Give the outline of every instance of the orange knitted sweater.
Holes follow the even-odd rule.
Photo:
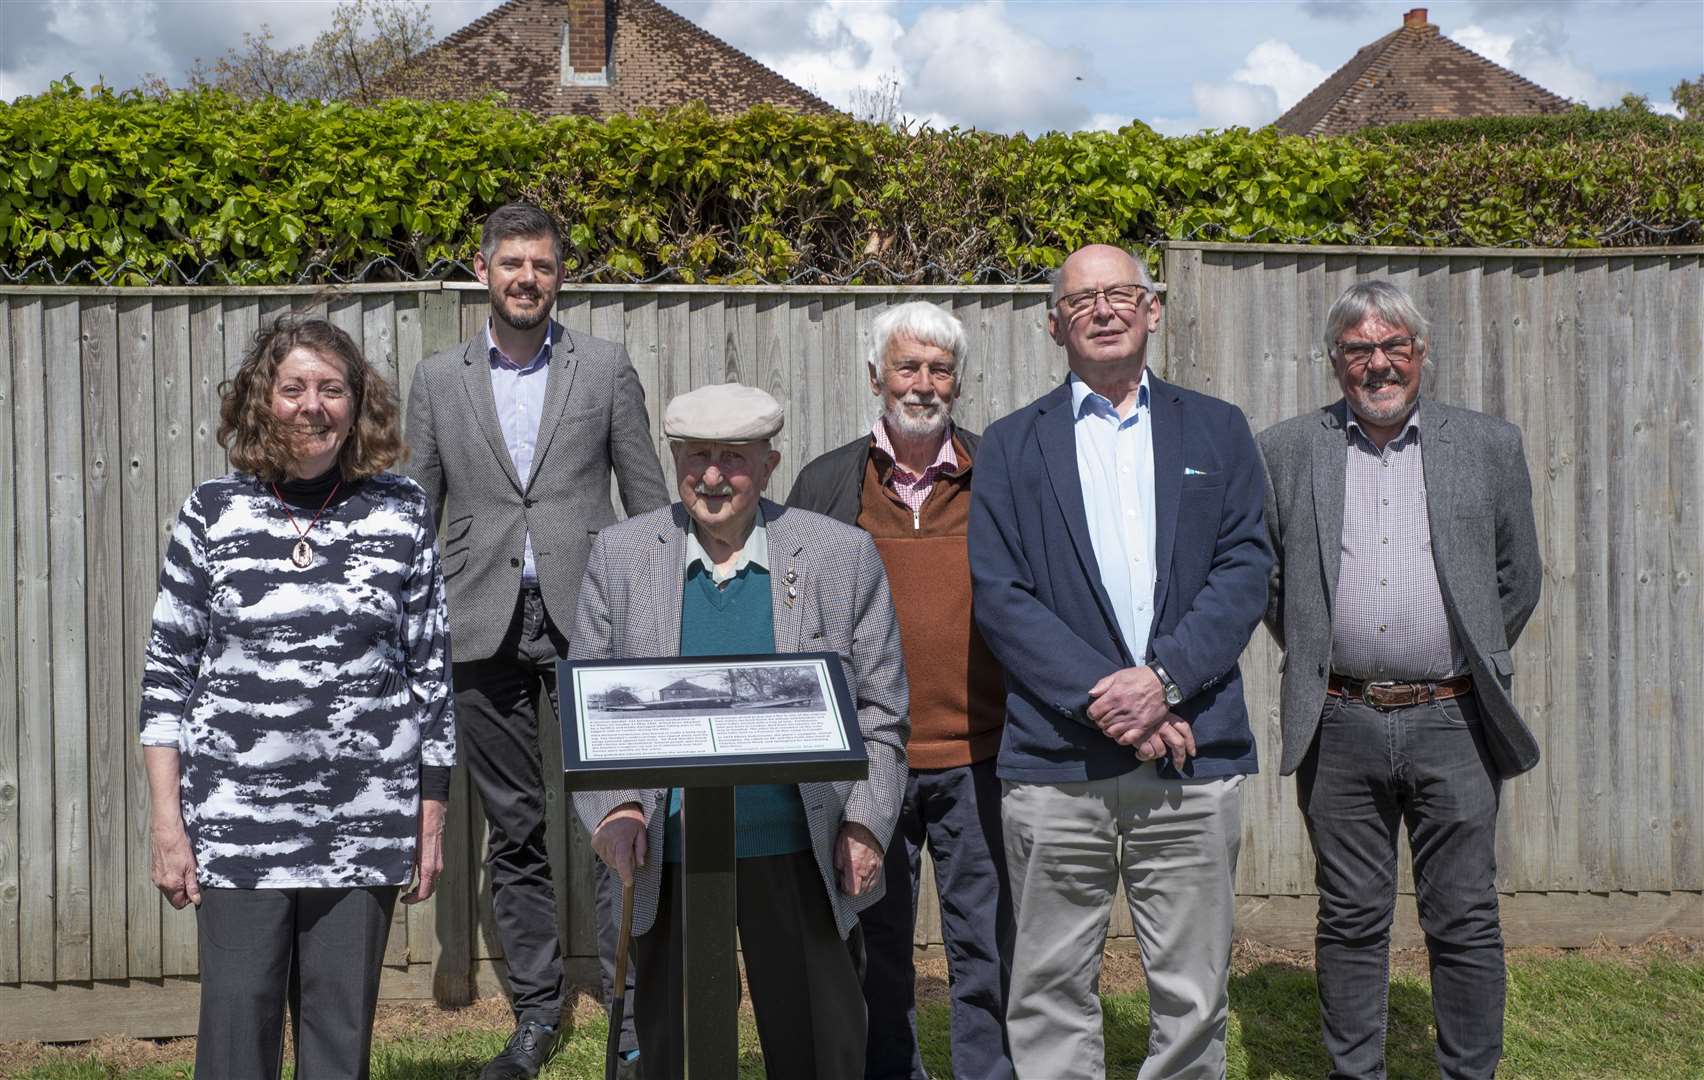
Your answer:
[[[857,524],[871,534],[886,567],[897,610],[910,687],[911,734],[907,752],[910,768],[931,769],[965,766],[998,752],[1004,724],[1004,676],[971,618],[972,598],[966,541],[970,500],[970,459],[961,442],[954,441],[960,464],[956,472],[938,476],[915,523],[911,512],[885,482],[893,462],[879,452],[868,455]]]

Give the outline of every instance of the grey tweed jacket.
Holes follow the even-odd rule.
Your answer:
[[[907,775],[908,687],[898,625],[884,567],[869,534],[820,515],[766,501],[762,503],[773,575],[796,574],[798,599],[788,606],[783,588],[772,590],[776,652],[835,651],[841,656],[855,702],[870,770],[865,781],[800,783],[814,854],[843,938],[855,923],[858,912],[882,896],[883,884],[855,899],[838,891],[832,848],[843,821],[863,824],[886,848],[898,815]],[[686,510],[678,503],[604,530],[593,543],[569,641],[571,657],[581,659],[678,656],[685,563]],[[644,933],[654,922],[661,877],[665,788],[575,793],[574,804],[588,830],[594,829],[613,808],[630,801],[642,805],[647,819],[648,858],[636,877],[634,933]]]
[[[408,396],[406,433],[411,452],[407,473],[427,491],[442,545],[454,660],[482,660],[496,652],[512,619],[519,593],[522,558],[530,529],[543,604],[558,627],[568,627],[593,534],[616,519],[609,485],[613,467],[625,511],[632,516],[669,503],[669,497],[652,439],[643,390],[624,347],[552,324],[553,347],[531,476],[518,476],[498,422],[485,333],[424,359],[416,369]]]
[[[1530,482],[1519,429],[1501,419],[1422,398],[1419,422],[1433,555],[1448,620],[1467,656],[1478,703],[1487,722],[1487,742],[1500,775],[1512,776],[1534,767],[1541,756],[1538,744],[1510,697],[1513,672],[1510,650],[1539,601],[1542,568],[1532,509]],[[1266,520],[1276,554],[1265,621],[1282,648],[1282,774],[1295,772],[1313,742],[1331,668],[1333,596],[1340,568],[1346,471],[1348,405],[1342,399],[1329,407],[1278,423],[1256,438],[1268,473]]]

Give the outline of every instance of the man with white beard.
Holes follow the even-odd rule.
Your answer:
[[[966,544],[972,468],[979,436],[952,423],[967,351],[964,329],[955,316],[920,300],[893,307],[875,319],[867,364],[871,390],[883,406],[869,433],[810,462],[801,472],[787,501],[870,532],[888,572],[910,678],[909,771],[900,817],[885,857],[886,896],[860,915],[868,966],[863,988],[869,1016],[865,1077],[927,1080],[917,1048],[912,953],[921,853],[926,843],[934,860],[950,974],[952,1061],[959,1077],[1011,1078],[1004,1020],[1010,961],[1012,919],[1000,822],[1000,785],[993,768],[1004,728],[1004,677],[971,618],[971,584]]]

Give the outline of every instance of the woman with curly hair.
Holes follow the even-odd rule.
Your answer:
[[[413,481],[388,471],[404,454],[394,393],[347,334],[323,319],[286,317],[263,329],[222,394],[219,440],[236,471],[198,485],[179,513],[165,558],[146,656],[140,725],[151,795],[153,881],[174,907],[196,904],[202,969],[197,1077],[279,1077],[285,1007],[291,1014],[298,1077],[366,1077],[381,960],[399,888],[414,883],[403,903],[429,898],[442,865],[441,832],[455,747],[444,590],[425,493]]]

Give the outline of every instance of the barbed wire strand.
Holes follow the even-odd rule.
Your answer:
[[[265,268],[260,260],[244,260],[233,265],[213,259],[189,270],[171,257],[159,263],[140,263],[129,259],[106,268],[85,257],[67,267],[43,256],[16,270],[0,264],[0,283],[11,285],[48,284],[59,287],[76,284],[109,287],[139,278],[149,286],[193,286],[221,284],[231,286],[256,284],[248,276]],[[783,278],[742,271],[743,283],[766,286],[844,285],[856,279],[878,277],[877,285],[919,284],[931,280],[972,284],[1024,285],[1045,282],[1050,271],[1046,267],[1019,273],[1002,264],[984,263],[967,269],[930,261],[903,269],[868,257],[845,269],[802,264]],[[389,256],[377,256],[347,275],[337,265],[316,260],[304,265],[292,280],[266,282],[272,285],[341,285],[388,282],[469,281],[475,278],[471,265],[459,259],[437,259],[423,271],[412,271]],[[1369,245],[1404,227],[1394,223],[1370,232],[1346,234],[1330,224],[1308,234],[1268,226],[1247,233],[1217,222],[1207,222],[1183,235],[1157,238],[1141,246],[1149,247],[1169,241],[1227,240],[1245,243],[1272,242],[1305,246],[1329,235],[1334,243]],[[564,284],[610,283],[640,286],[679,281],[684,271],[700,276],[703,269],[676,264],[642,276],[606,262],[577,268],[564,275]],[[1596,236],[1604,256],[1615,254],[1614,241],[1633,234],[1660,239],[1704,225],[1704,220],[1694,218],[1667,225],[1628,218]],[[1440,247],[1463,239],[1459,231],[1404,235],[1411,246]],[[1492,245],[1468,244],[1515,252],[1541,246],[1522,239]]]

